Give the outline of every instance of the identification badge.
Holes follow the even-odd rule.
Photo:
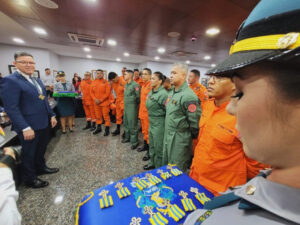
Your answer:
[[[39,95],[39,99],[44,100],[45,96],[41,94]]]

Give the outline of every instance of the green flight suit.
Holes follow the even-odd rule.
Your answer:
[[[165,132],[164,136],[163,157],[163,164],[175,164],[182,170],[186,172],[191,162],[192,152],[193,138],[197,138],[199,130],[199,121],[201,114],[200,101],[196,95],[188,86],[186,82],[177,90],[173,89],[169,94],[168,98],[166,102],[166,109]]]
[[[138,111],[140,100],[140,87],[136,82],[132,81],[131,82],[126,84],[125,86],[124,95],[124,124],[125,136],[125,140],[130,140],[131,144],[134,145],[138,144],[138,128],[137,130],[138,124]]]
[[[165,118],[166,112],[165,103],[169,95],[162,85],[156,91],[152,89],[149,93],[147,97],[146,106],[148,112],[149,124],[149,148],[150,162],[147,166],[154,166],[157,168],[162,166],[163,146],[164,135],[165,123]]]

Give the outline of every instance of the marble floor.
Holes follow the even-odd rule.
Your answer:
[[[103,137],[103,132],[97,135],[90,134],[90,131],[82,131],[81,129],[85,124],[84,119],[76,119],[76,123],[75,132],[62,135],[59,130],[56,137],[52,139],[48,147],[46,155],[47,163],[49,167],[60,167],[60,172],[56,174],[40,176],[51,183],[48,187],[41,189],[32,189],[22,186],[19,189],[20,196],[18,202],[18,207],[22,217],[22,225],[69,225],[74,224],[74,216],[77,205],[86,194],[93,190],[110,183],[133,175],[142,172],[145,164],[142,160],[145,152],[139,153],[135,150],[131,150],[129,143],[122,144],[120,136],[111,137],[111,135],[107,137]],[[114,130],[116,125],[112,123],[112,130]],[[140,142],[142,145],[142,136],[140,132]]]

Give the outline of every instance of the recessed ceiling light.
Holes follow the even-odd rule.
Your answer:
[[[38,34],[43,35],[47,35],[47,33],[45,29],[38,27],[34,27],[33,31],[34,29],[34,33],[35,32]]]
[[[211,67],[216,67],[216,64],[211,64]]]
[[[116,61],[120,62],[122,60],[120,58],[116,58]]]
[[[154,58],[155,60],[159,60],[161,58],[159,56],[155,56]]]
[[[174,38],[181,36],[180,35],[180,33],[178,32],[169,32],[168,35],[169,37]]]
[[[188,60],[185,62],[188,64],[190,64],[190,61]]]
[[[112,39],[108,39],[107,43],[112,46],[116,46],[117,44],[117,42],[116,41]]]
[[[126,57],[129,57],[131,55],[127,52],[126,51],[123,55]]]
[[[19,38],[15,38],[17,37],[13,38],[13,41],[20,44],[24,44],[25,42],[23,39]]]
[[[92,56],[90,55],[85,56],[88,58],[92,58]]]
[[[212,28],[208,28],[210,29],[206,30],[206,34],[210,36],[213,36],[219,34],[220,30],[220,29],[214,27]]]
[[[36,3],[44,7],[52,9],[56,9],[58,8],[58,4],[51,0],[35,0]]]
[[[204,55],[204,60],[210,60],[211,58],[211,56],[207,55],[205,57]]]
[[[85,47],[82,49],[86,52],[90,52],[91,51],[89,47]]]
[[[165,53],[166,49],[165,51],[165,48],[161,47],[157,49],[158,52],[162,54]]]

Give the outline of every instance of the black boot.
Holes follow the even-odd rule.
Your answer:
[[[144,161],[148,161],[150,159],[149,150],[146,152],[146,154],[143,158],[142,160]]]
[[[94,135],[100,133],[102,131],[101,124],[98,124],[96,128],[93,133]]]
[[[108,136],[110,132],[110,127],[105,127],[105,131],[104,136]]]
[[[92,122],[91,126],[90,131],[94,131],[96,128],[96,122]]]
[[[87,122],[86,126],[81,130],[86,130],[90,128],[91,128],[91,121],[87,121]]]
[[[117,126],[116,130],[112,132],[112,136],[115,136],[120,134],[120,125],[117,125]]]
[[[144,145],[136,150],[139,152],[145,151],[149,150],[149,145],[148,145],[146,140],[144,140]]]
[[[145,170],[150,170],[155,169],[155,167],[150,165],[146,165],[142,168]]]

